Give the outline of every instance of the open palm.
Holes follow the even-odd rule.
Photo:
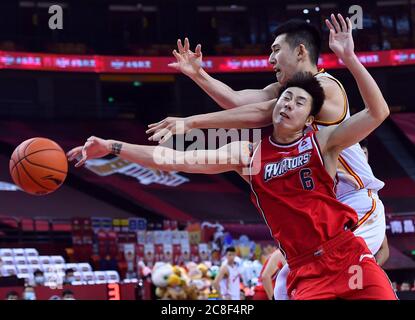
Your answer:
[[[177,42],[178,51],[174,49],[173,54],[177,61],[168,65],[180,71],[190,77],[196,75],[202,66],[202,57],[201,46],[199,43],[196,47],[195,52],[190,50],[190,45],[189,40],[185,37],[184,46],[182,44],[180,38]]]
[[[348,17],[345,22],[343,17],[338,13],[338,21],[333,13],[331,16],[331,22],[326,18],[326,24],[330,31],[329,40],[329,46],[332,51],[340,58],[344,58],[350,56],[354,54],[354,44],[352,34],[352,25],[350,20]]]

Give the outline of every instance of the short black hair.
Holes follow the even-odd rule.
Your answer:
[[[62,297],[64,297],[66,295],[74,295],[74,293],[70,290],[66,289],[68,290],[64,290],[62,293]]]
[[[322,44],[320,32],[318,30],[314,25],[310,24],[303,20],[297,19],[291,19],[277,27],[274,33],[275,37],[284,34],[286,35],[285,39],[292,49],[293,49],[302,43],[309,52],[310,56],[310,60],[317,65],[321,49],[321,44]]]
[[[35,272],[34,270],[34,274],[35,276],[39,274],[43,275],[45,273],[39,269],[38,268]]]
[[[232,246],[228,247],[227,247],[225,251],[226,253],[230,252],[235,253],[236,251],[234,247]]]
[[[298,72],[281,88],[280,92],[283,93],[287,88],[292,87],[297,87],[302,89],[309,93],[312,98],[312,103],[311,108],[310,115],[315,116],[319,113],[321,109],[325,99],[324,91],[319,82],[310,72]]]
[[[67,274],[71,272],[73,273],[76,271],[74,269],[70,268],[65,270],[65,274]]]

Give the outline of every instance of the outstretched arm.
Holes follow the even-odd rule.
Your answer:
[[[357,113],[336,127],[330,127],[318,132],[317,136],[324,153],[324,150],[338,154],[344,149],[360,141],[366,137],[384,121],[389,116],[389,109],[378,86],[375,81],[356,56],[354,52],[354,46],[352,36],[352,25],[349,18],[345,21],[341,15],[338,15],[339,23],[333,14],[331,18],[332,22],[326,19],[326,23],[330,30],[330,38],[329,43],[330,47],[343,62],[355,78],[361,95],[365,103],[365,108],[362,112]]]
[[[149,129],[145,132],[148,134],[152,134],[149,139],[151,141],[160,141],[162,143],[168,140],[173,134],[183,134],[193,129],[216,128],[255,128],[264,127],[272,123],[272,114],[277,98],[269,101],[247,105],[237,108],[210,113],[197,115],[184,118],[169,117],[157,123],[149,125]]]
[[[173,53],[177,61],[168,65],[178,70],[189,77],[219,105],[225,109],[229,109],[252,103],[264,102],[273,99],[277,96],[279,84],[277,83],[272,84],[262,89],[234,90],[224,83],[210,76],[202,67],[202,57],[201,46],[199,43],[196,47],[195,52],[191,51],[189,41],[186,37],[183,45],[180,39],[177,42],[178,51],[174,50]]]
[[[123,159],[145,166],[166,171],[179,171],[191,173],[196,173],[213,174],[230,171],[236,171],[242,174],[242,168],[248,164],[250,156],[249,149],[249,142],[232,142],[216,150],[202,150],[178,151],[168,148],[160,146],[156,146],[136,145],[114,140],[106,140],[96,137],[90,137],[87,141],[84,146],[76,147],[67,153],[69,162],[81,156],[81,159],[76,163],[76,167],[82,166],[87,160],[104,157],[109,154],[113,154],[117,155]]]

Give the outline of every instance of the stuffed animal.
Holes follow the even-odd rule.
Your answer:
[[[173,266],[168,263],[164,263],[158,262],[155,266],[152,273],[152,279],[153,283],[156,287],[156,294],[160,299],[165,300],[180,300],[193,299],[195,293],[189,288],[185,269],[177,266]]]

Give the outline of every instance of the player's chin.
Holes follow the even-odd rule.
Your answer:
[[[274,120],[274,123],[284,126],[287,126],[287,120],[289,119],[282,117],[284,116],[278,115],[277,115]]]
[[[286,79],[282,73],[281,72],[277,72],[279,73],[276,73],[276,78],[279,84],[280,83],[281,85],[285,85],[286,81]]]

